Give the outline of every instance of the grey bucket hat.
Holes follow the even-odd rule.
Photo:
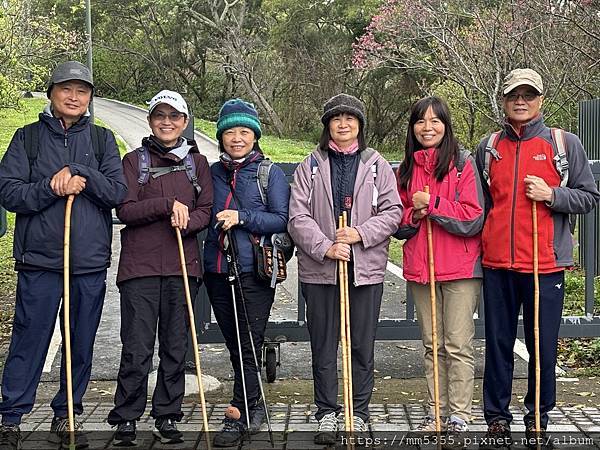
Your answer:
[[[58,65],[53,72],[48,83],[47,96],[49,99],[53,85],[56,84],[71,80],[77,80],[82,81],[90,85],[93,91],[94,87],[91,71],[86,66],[76,61],[67,61]]]

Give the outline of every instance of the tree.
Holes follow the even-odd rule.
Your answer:
[[[558,114],[578,99],[598,94],[600,45],[589,46],[590,40],[597,40],[600,16],[597,2],[550,0],[469,1],[453,0],[426,0],[416,3],[409,0],[386,0],[354,47],[354,64],[356,68],[368,69],[383,66],[413,73],[417,75],[435,74],[440,81],[453,83],[460,87],[463,99],[474,114],[500,123],[503,114],[498,105],[503,78],[512,68],[528,66],[540,72],[547,85],[546,100],[548,115]],[[472,123],[481,119],[474,117]]]
[[[30,90],[41,85],[52,66],[64,59],[80,54],[82,38],[80,34],[67,31],[55,22],[54,12],[51,10],[45,14],[36,13],[33,9],[30,1],[4,0],[0,5],[0,66],[3,70],[0,74],[0,108],[12,108],[17,107],[21,92],[25,90]]]

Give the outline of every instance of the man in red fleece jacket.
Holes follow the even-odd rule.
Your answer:
[[[516,337],[519,312],[522,305],[525,340],[530,357],[528,369],[528,389],[524,403],[528,411],[524,418],[528,438],[535,437],[535,368],[533,323],[534,319],[533,235],[532,202],[537,202],[540,309],[540,345],[541,389],[540,412],[543,438],[548,421],[548,413],[555,406],[556,396],[555,370],[558,338],[564,297],[564,269],[573,265],[573,243],[569,225],[569,214],[583,214],[592,210],[600,197],[584,150],[578,137],[570,133],[561,132],[569,167],[559,167],[560,158],[555,159],[558,137],[545,125],[540,111],[543,101],[543,83],[540,75],[532,69],[515,69],[505,77],[503,88],[503,106],[506,118],[498,139],[484,138],[477,149],[477,165],[483,177],[487,216],[482,235],[486,340],[486,353],[484,379],[484,412],[488,427],[488,448],[502,448],[510,439],[510,423],[513,417],[509,410],[513,372],[513,348]]]

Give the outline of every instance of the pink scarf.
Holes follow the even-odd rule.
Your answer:
[[[359,147],[358,140],[355,140],[348,148],[344,149],[340,148],[333,140],[329,140],[329,147],[333,150],[339,153],[346,154],[352,154],[358,151]]]

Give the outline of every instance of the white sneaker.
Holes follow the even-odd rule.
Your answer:
[[[334,411],[322,417],[319,421],[318,427],[314,439],[315,444],[320,445],[332,445],[336,443],[337,438],[338,424],[338,420]]]

